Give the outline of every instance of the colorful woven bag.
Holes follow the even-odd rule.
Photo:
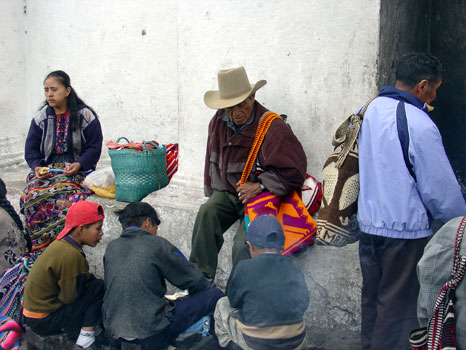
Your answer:
[[[359,191],[358,137],[360,128],[362,124],[364,114],[372,99],[364,105],[359,113],[351,115],[344,120],[337,129],[334,135],[332,143],[335,149],[325,163],[322,172],[322,176],[323,198],[317,220],[317,243],[322,245],[343,246],[356,242],[359,238],[360,231],[357,222],[357,210]]]
[[[139,201],[149,194],[168,185],[169,179],[167,174],[166,149],[165,145],[157,145],[151,142],[144,142],[142,151],[124,148],[120,149],[109,149],[109,155],[111,159],[111,164],[115,177],[115,199],[119,201],[132,202]],[[123,138],[129,143],[128,139],[121,137],[117,140],[117,144]],[[145,147],[152,144],[153,148]]]
[[[301,199],[300,195],[295,191],[288,195],[283,197],[278,196],[267,191],[264,191],[249,201],[245,207],[245,219],[246,231],[250,223],[257,217],[263,215],[272,215],[276,217],[282,225],[284,231],[285,239],[284,250],[280,253],[286,256],[291,254],[308,245],[312,245],[315,239],[316,225],[315,221],[309,213]],[[261,117],[256,133],[255,138],[239,183],[240,185],[244,184],[249,176],[263,140],[273,120],[282,117],[271,112],[268,112]]]
[[[10,317],[21,326],[25,327],[24,317],[22,312],[23,308],[22,304],[24,291],[24,287],[26,282],[27,276],[32,266],[38,255],[35,252],[30,254],[24,254],[18,262],[8,270],[5,270],[0,280],[0,316],[6,316]]]

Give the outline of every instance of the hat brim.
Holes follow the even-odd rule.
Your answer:
[[[227,99],[221,99],[219,91],[207,91],[204,96],[204,101],[207,106],[213,109],[222,109],[234,106],[244,101],[244,100],[266,84],[266,80],[261,80],[254,84],[250,84],[251,88],[250,90],[236,97]]]
[[[64,226],[66,227],[59,233],[59,235],[55,238],[59,240],[65,237],[73,228],[74,227],[68,227]]]

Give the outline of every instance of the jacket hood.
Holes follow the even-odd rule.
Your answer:
[[[395,88],[394,86],[385,86],[381,88],[378,97],[387,97],[391,98],[411,104],[418,108],[427,113],[430,110],[428,109],[429,105],[421,100],[413,94],[409,92]]]

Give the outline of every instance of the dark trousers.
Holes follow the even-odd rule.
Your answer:
[[[223,292],[217,288],[211,287],[200,292],[174,302],[174,308],[169,317],[169,327],[165,330],[145,339],[139,339],[131,342],[142,345],[143,350],[165,350],[169,344],[174,344],[177,336],[193,324],[205,316],[213,316],[216,304],[219,299],[224,296]]]
[[[218,254],[224,242],[223,235],[237,220],[240,220],[239,227],[235,236],[234,241],[232,255],[232,272],[240,260],[250,258],[245,246],[246,230],[244,220],[244,207],[237,197],[237,196],[225,191],[215,191],[207,202],[201,205],[195,221],[192,238],[192,246],[190,258],[208,278],[214,278],[216,271]]]
[[[101,310],[103,301],[104,291],[105,293],[103,280],[97,279],[93,279],[88,282],[88,287],[84,289],[75,301],[71,304],[65,305],[58,310],[49,314],[47,317],[41,319],[29,318],[26,317],[26,324],[36,333],[40,335],[45,335],[57,333],[64,330],[67,335],[70,339],[77,339],[82,327],[94,327],[102,324],[102,314]]]
[[[406,350],[411,349],[408,339],[410,331],[419,327],[417,319],[417,300],[419,292],[419,285],[416,272],[416,266],[422,255],[429,238],[415,239],[396,239],[362,233],[359,244],[360,265],[363,279],[361,301],[361,342],[364,350]]]

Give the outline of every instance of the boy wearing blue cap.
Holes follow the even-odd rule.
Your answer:
[[[246,243],[252,259],[243,260],[239,262],[227,287],[227,297],[222,298],[218,301],[214,315],[215,319],[215,329],[220,345],[228,349],[234,349],[236,345],[243,349],[301,349],[304,345],[304,340],[306,332],[303,316],[309,304],[309,295],[304,277],[300,269],[291,258],[285,257],[280,254],[285,241],[283,230],[279,221],[274,216],[259,216],[250,224],[246,238]]]

